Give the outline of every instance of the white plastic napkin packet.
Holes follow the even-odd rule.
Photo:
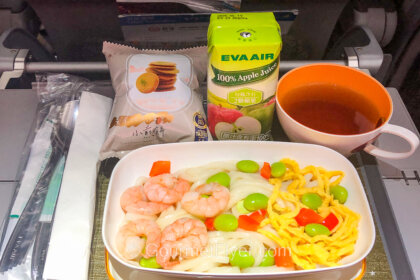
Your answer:
[[[60,193],[57,203],[50,243],[43,275],[43,279],[87,279],[88,275],[91,241],[94,222],[95,201],[97,166],[100,148],[105,138],[107,123],[113,101],[106,97],[90,92],[83,92],[81,97],[78,116],[64,172]]]

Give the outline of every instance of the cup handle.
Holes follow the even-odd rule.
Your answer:
[[[403,127],[390,124],[387,124],[382,128],[381,133],[387,133],[395,135],[400,137],[404,139],[409,143],[411,147],[408,152],[392,152],[381,149],[372,144],[368,144],[364,149],[364,151],[374,156],[392,159],[401,159],[406,158],[412,155],[419,145],[419,139],[417,135],[411,131]]]

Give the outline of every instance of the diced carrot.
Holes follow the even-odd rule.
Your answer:
[[[263,166],[260,171],[261,176],[266,179],[269,179],[271,175],[271,167],[269,163],[268,162],[264,162]]]
[[[248,215],[251,218],[257,222],[260,223],[264,220],[267,212],[267,210],[263,209],[262,209],[255,211]]]
[[[170,168],[171,164],[170,161],[158,161],[154,162],[150,171],[149,176],[151,177],[167,173],[170,173]]]
[[[276,248],[275,251],[275,256],[274,254],[275,262],[276,266],[281,267],[293,267],[294,265],[294,263],[292,257],[291,252],[289,248]]]
[[[215,218],[207,218],[204,223],[205,223],[206,226],[208,231],[213,231],[215,230],[214,223]]]
[[[246,215],[240,215],[238,219],[238,227],[245,230],[252,231],[256,231],[258,228],[260,223],[251,218],[250,216]]]

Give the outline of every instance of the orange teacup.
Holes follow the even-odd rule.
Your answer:
[[[278,82],[276,100],[277,115],[283,128],[290,139],[295,142],[314,143],[329,147],[347,156],[356,151],[363,150],[375,156],[390,158],[405,158],[411,155],[419,145],[419,139],[414,133],[402,127],[389,124],[393,108],[391,98],[386,89],[376,80],[362,71],[349,67],[332,64],[320,63],[297,68],[285,74]],[[389,133],[402,137],[411,145],[410,151],[400,153],[385,151],[371,144],[381,133]]]

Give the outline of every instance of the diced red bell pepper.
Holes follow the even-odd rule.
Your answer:
[[[258,228],[260,223],[255,220],[249,216],[247,215],[240,215],[238,219],[238,227],[245,230],[252,231],[256,231]]]
[[[338,225],[339,221],[337,217],[332,213],[331,213],[320,223],[323,225],[327,227],[330,231],[336,227]]]
[[[248,215],[248,216],[254,220],[259,224],[260,223],[264,220],[267,213],[267,210],[263,209],[262,209],[255,211]]]
[[[269,179],[271,175],[271,167],[269,163],[268,162],[264,162],[263,166],[260,171],[261,176],[266,179]]]
[[[294,265],[294,264],[290,250],[291,249],[285,248],[276,248],[274,257],[276,266],[281,267],[293,267]]]
[[[321,216],[313,210],[308,208],[302,208],[298,214],[295,218],[295,219],[300,226],[306,226],[307,224],[314,223],[321,223],[323,220],[322,216]]]
[[[206,226],[208,231],[213,231],[215,230],[214,223],[215,218],[207,218],[204,223],[205,223]]]
[[[154,162],[150,171],[149,176],[152,177],[163,174],[168,173],[170,173],[170,168],[171,164],[170,161],[157,161],[155,162]]]
[[[238,227],[249,231],[256,231],[258,228],[261,222],[264,220],[267,213],[268,212],[264,209],[260,209],[248,215],[240,215],[238,219]]]

